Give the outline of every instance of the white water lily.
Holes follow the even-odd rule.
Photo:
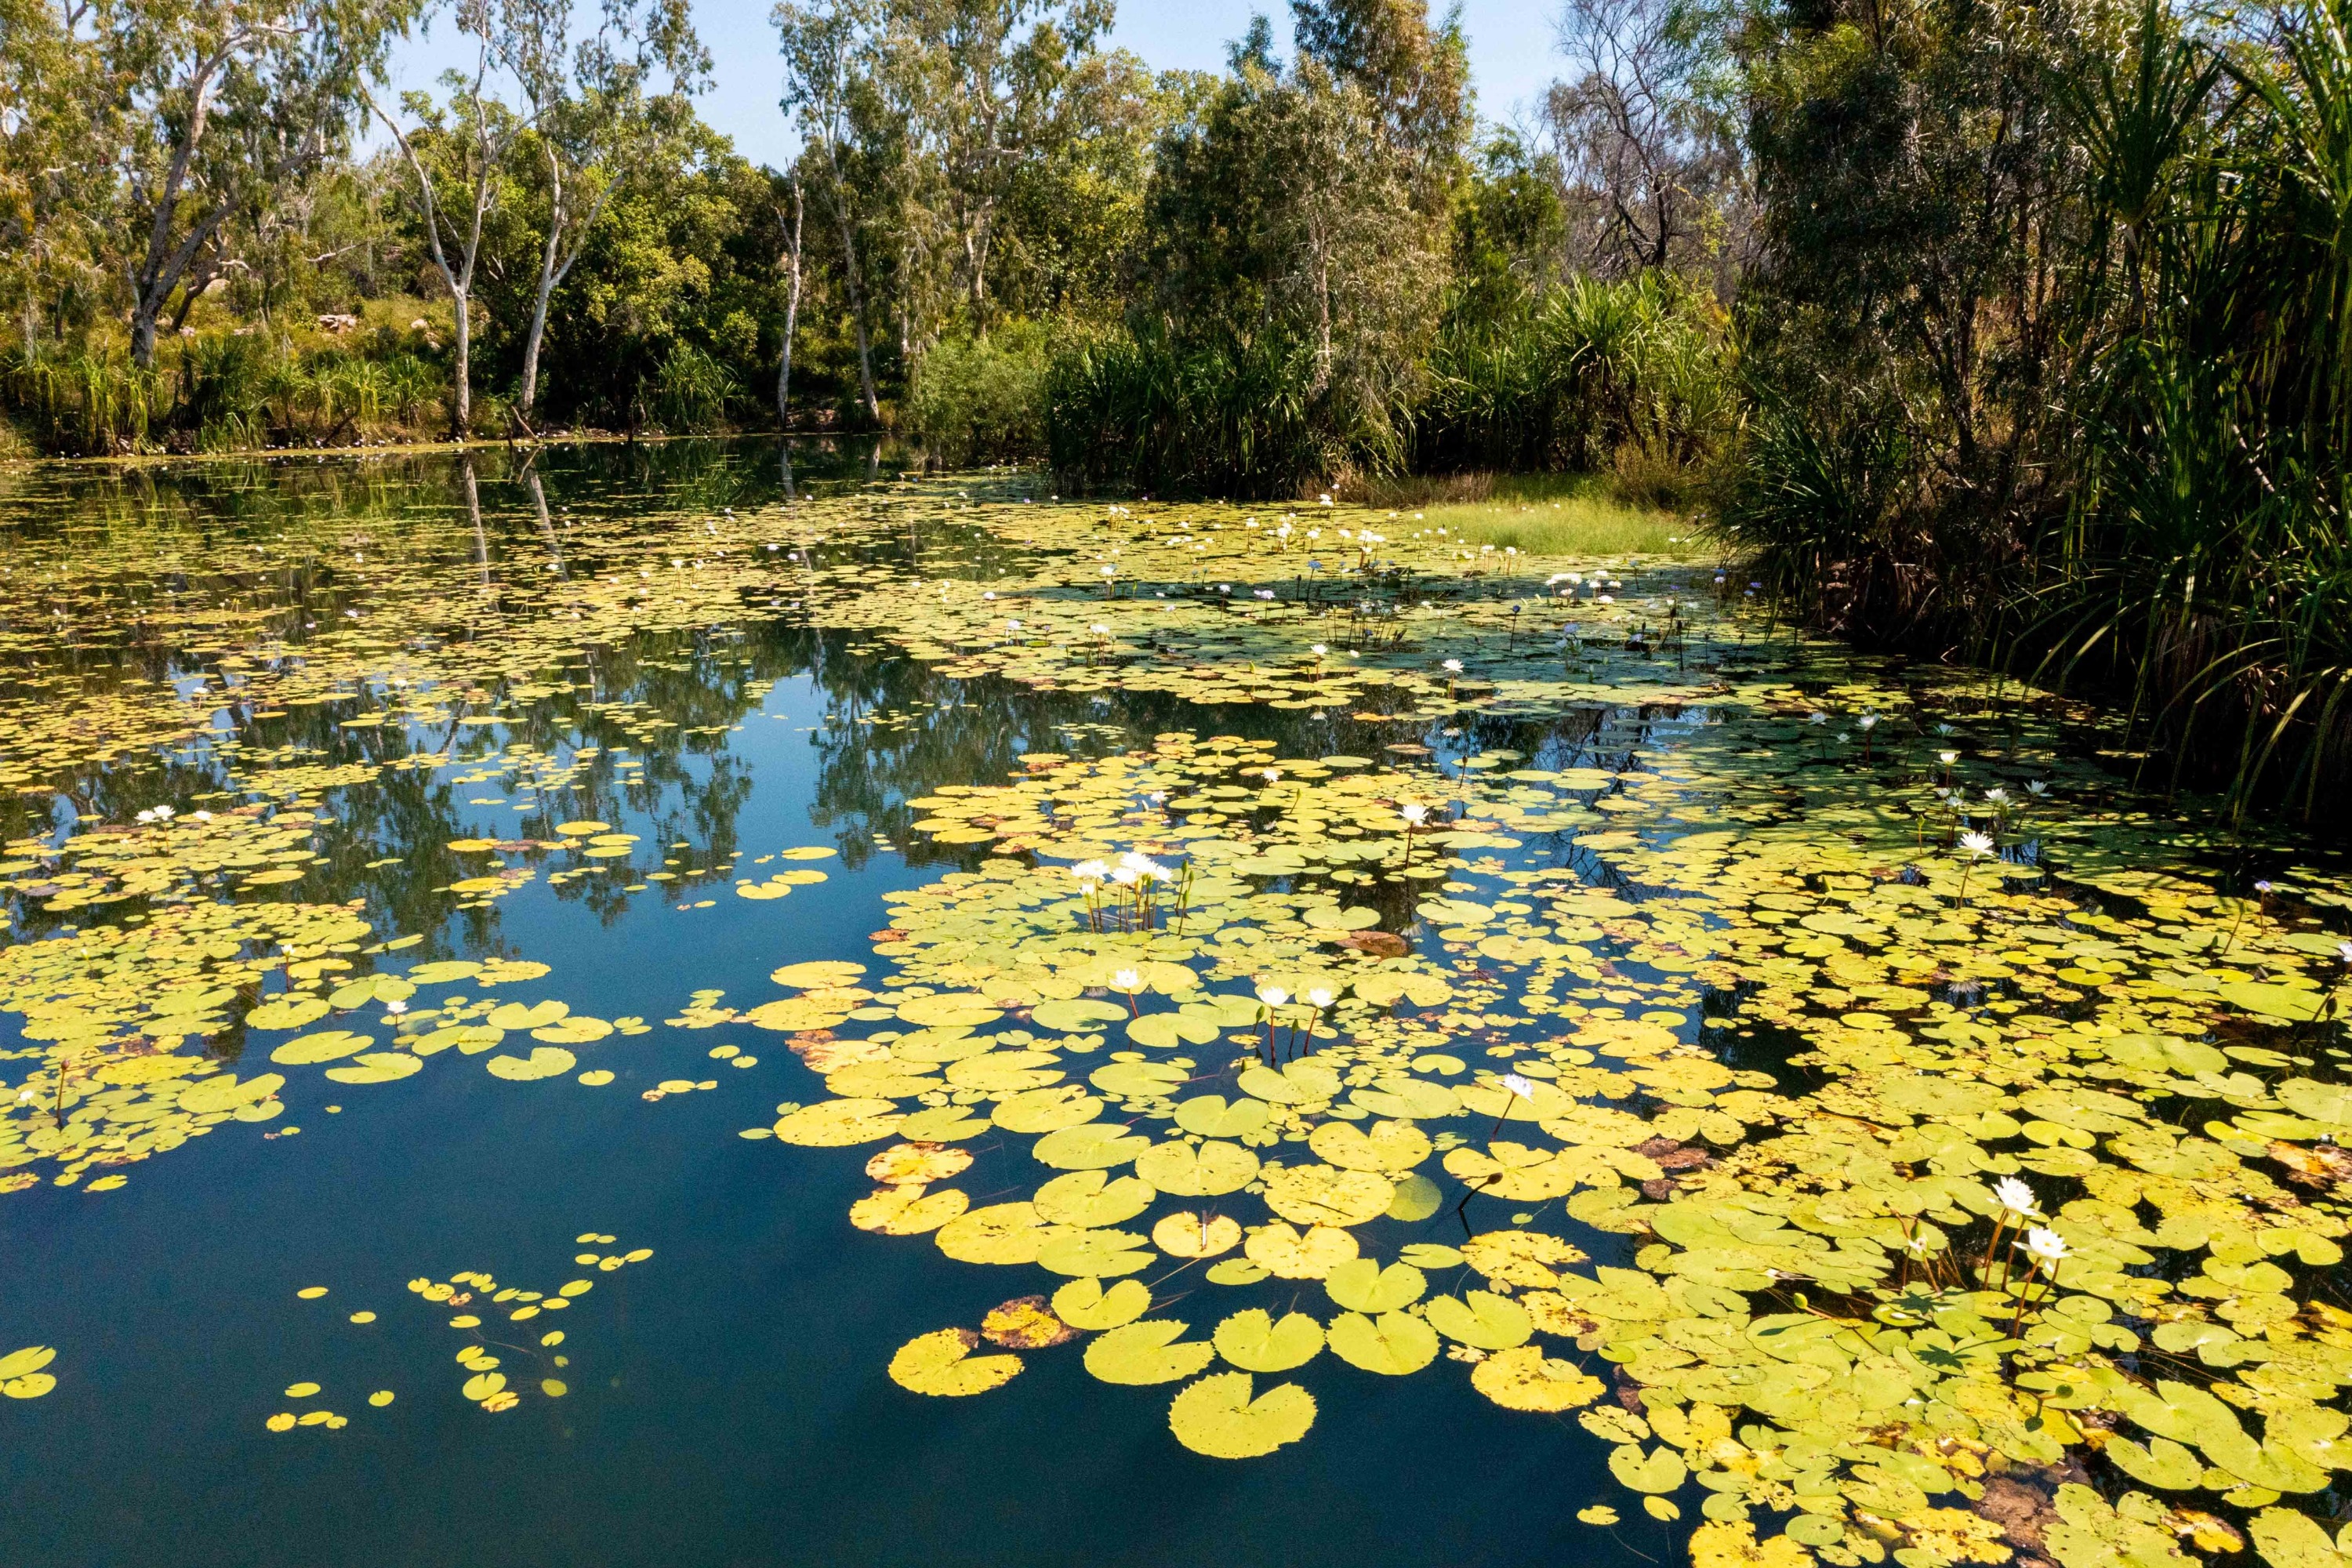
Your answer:
[[[1309,990],[1306,994],[1306,1000],[1318,1010],[1329,1006],[1334,999],[1333,993],[1328,989],[1319,987]]]
[[[1116,972],[1112,978],[1113,988],[1130,994],[1142,987],[1138,971],[1131,968],[1124,968]]]
[[[1257,988],[1256,994],[1261,1002],[1270,1008],[1280,1006],[1288,1000],[1288,993],[1283,988],[1271,985],[1262,985]]]
[[[2038,1264],[2054,1265],[2068,1256],[2070,1250],[2063,1238],[2053,1230],[2043,1227],[2035,1227],[2029,1231],[2023,1248]]]
[[[1516,1073],[1507,1073],[1501,1076],[1499,1082],[1515,1097],[1531,1101],[1534,1098],[1532,1082],[1522,1075]]]
[[[2020,1179],[2013,1177],[2004,1177],[1994,1184],[1994,1195],[2004,1211],[2011,1215],[2021,1217],[2036,1215],[2040,1213],[2036,1200],[2030,1187]]]
[[[1957,761],[1958,754],[1957,751],[1946,750],[1938,752],[1939,761],[1948,767]]]
[[[1318,643],[1311,646],[1311,651],[1314,656],[1319,658],[1325,656],[1328,651],[1327,645]]]
[[[1083,862],[1072,867],[1071,873],[1076,879],[1087,884],[1099,883],[1109,875],[1109,867],[1098,858]]]
[[[1979,858],[1991,852],[1995,843],[1990,836],[1978,832],[1963,832],[1959,837],[1959,847],[1974,857]]]
[[[1401,819],[1409,826],[1417,826],[1423,825],[1426,820],[1428,809],[1426,805],[1419,803],[1410,803],[1402,806],[1399,813]]]
[[[1457,658],[1450,658],[1444,661],[1443,668],[1450,674],[1460,674],[1464,668],[1463,662]]]

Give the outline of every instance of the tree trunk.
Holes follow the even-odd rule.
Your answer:
[[[550,144],[547,153],[551,182],[550,224],[534,298],[533,313],[527,338],[518,409],[527,423],[534,405],[539,358],[552,289],[556,281],[556,265],[563,222],[563,192],[561,161]]]
[[[797,312],[802,292],[802,238],[803,208],[798,179],[793,180],[793,216],[791,245],[788,303],[780,362],[777,387],[777,407],[782,428],[789,430],[789,384],[795,337]],[[786,492],[790,494],[789,467],[787,462]]]
[[[832,143],[828,141],[824,146],[832,177],[833,197],[845,258],[846,285],[849,296],[858,354],[861,389],[869,420],[877,426],[881,421],[871,363],[871,353],[853,232]]]
[[[453,436],[462,442],[470,434],[470,328],[468,291],[461,289],[453,292],[455,326],[454,338]],[[470,465],[467,470],[468,485],[473,484]]]

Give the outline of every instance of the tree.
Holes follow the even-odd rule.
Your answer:
[[[791,214],[787,239],[780,263],[788,276],[788,295],[778,371],[776,402],[780,424],[788,430],[790,426],[789,393],[793,347],[803,281],[803,247],[804,205],[801,183],[796,177],[790,180]],[[784,225],[781,210],[776,216],[780,230]]]
[[[471,362],[476,269],[482,252],[485,222],[509,174],[509,153],[528,124],[488,91],[495,25],[487,0],[463,0],[459,26],[478,39],[476,69],[470,79],[454,70],[443,73],[446,108],[421,93],[404,94],[403,108],[418,124],[405,129],[371,95],[368,101],[391,132],[415,180],[419,216],[429,254],[454,301],[452,430],[461,440],[471,428]]]
[[[688,96],[707,75],[710,61],[693,29],[686,0],[604,0],[601,26],[573,48],[568,43],[571,0],[499,0],[493,37],[501,64],[516,78],[545,180],[545,227],[526,338],[516,411],[527,425],[536,400],[541,350],[551,297],[580,257],[583,246],[618,183],[658,155],[650,143],[673,132]],[[667,77],[666,91],[649,95],[648,82],[657,72]]]
[[[784,65],[784,86],[780,106],[795,118],[817,159],[824,191],[835,216],[843,255],[843,276],[856,338],[861,395],[868,420],[879,425],[881,415],[874,378],[869,331],[848,193],[842,175],[842,148],[850,112],[850,100],[858,68],[854,57],[863,45],[868,13],[860,0],[845,0],[819,8],[782,0],[771,17],[779,32]]]
[[[885,34],[887,69],[910,126],[917,156],[936,174],[941,220],[975,331],[985,331],[990,313],[989,280],[1000,212],[1023,171],[1082,129],[1078,89],[1097,36],[1110,25],[1109,0],[895,0]]]
[[[1576,74],[1551,86],[1543,109],[1570,216],[1578,266],[1604,276],[1623,276],[1645,269],[1695,270],[1713,265],[1724,295],[1745,258],[1749,206],[1744,158],[1724,87],[1724,17],[1692,0],[1570,0],[1558,26],[1559,44]]]
[[[120,184],[119,221],[130,230],[122,256],[131,300],[131,347],[138,364],[152,364],[158,319],[174,295],[225,242],[224,228],[237,213],[344,150],[367,79],[379,74],[386,49],[416,14],[414,0],[89,0],[65,13],[65,47],[84,58],[73,85],[99,98],[86,113],[87,132],[113,155]]]

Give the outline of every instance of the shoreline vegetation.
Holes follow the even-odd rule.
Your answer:
[[[1487,481],[1567,487],[1520,511],[1448,513],[1506,550],[1554,510],[1632,551],[1704,537],[1783,616],[1870,647],[1983,664],[2118,704],[2142,774],[2317,826],[2352,768],[2352,0],[2295,0],[2210,16],[2130,0],[1886,16],[1859,1],[1561,0],[1559,77],[1522,126],[1480,121],[1461,21],[1409,0],[1294,0],[1287,44],[1260,17],[1215,71],[1163,72],[1108,43],[1107,5],[832,0],[776,10],[781,110],[801,150],[786,167],[756,165],[697,114],[710,63],[688,0],[626,0],[592,26],[564,11],[493,3],[453,16],[474,65],[392,102],[383,67],[431,0],[256,0],[231,17],[117,0],[102,17],[35,4],[11,25],[0,139],[0,456],[321,448],[407,438],[818,429],[908,442],[933,467],[1045,463],[1064,493],[1307,500]]]

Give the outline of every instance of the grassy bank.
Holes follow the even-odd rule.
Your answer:
[[[1709,548],[1696,520],[1686,515],[1626,499],[1612,480],[1603,476],[1541,473],[1522,475],[1468,474],[1402,479],[1368,488],[1370,503],[1395,510],[1418,529],[1440,529],[1472,544],[1515,549],[1526,553],[1633,557],[1703,553]]]

